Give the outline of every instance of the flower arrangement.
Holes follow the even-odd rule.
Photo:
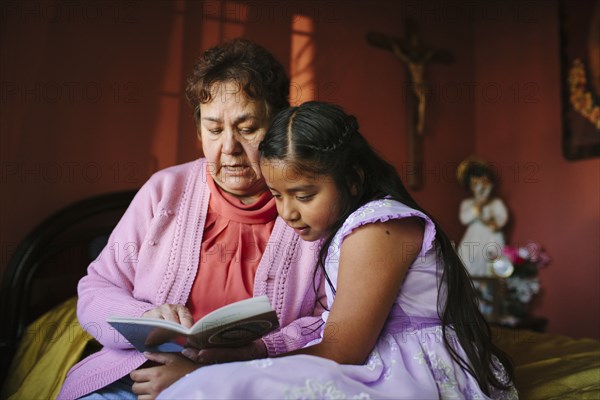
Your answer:
[[[510,324],[515,324],[524,317],[528,315],[531,302],[540,291],[540,284],[538,276],[539,270],[550,264],[551,259],[540,244],[531,242],[526,245],[521,247],[505,245],[503,249],[503,256],[504,262],[508,261],[513,266],[512,272],[505,277],[506,292],[503,300],[504,322]]]
[[[593,94],[587,88],[587,82],[585,68],[583,62],[579,59],[575,59],[569,71],[569,75],[568,79],[570,92],[570,100],[572,108],[589,121],[600,131],[600,104],[597,103],[598,99],[594,99]]]

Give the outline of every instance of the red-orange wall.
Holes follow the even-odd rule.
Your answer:
[[[441,1],[226,2],[210,1],[73,3],[67,1],[2,3],[0,153],[2,157],[0,211],[0,275],[14,246],[41,220],[67,204],[98,193],[140,186],[153,170],[195,158],[200,154],[188,108],[183,99],[184,80],[199,52],[223,39],[242,35],[265,45],[289,68],[294,15],[300,14],[313,19],[312,64],[314,80],[295,101],[310,99],[338,102],[358,117],[362,130],[372,144],[406,176],[405,97],[405,72],[399,61],[389,52],[367,46],[364,36],[370,30],[403,37],[403,19],[409,15],[418,21],[424,43],[453,52],[456,61],[451,65],[431,65],[426,72],[432,89],[428,99],[425,144],[425,187],[413,196],[439,219],[455,242],[464,231],[457,218],[458,205],[464,196],[453,177],[456,164],[475,151],[506,170],[500,191],[509,206],[512,219],[511,238],[516,241],[532,239],[543,243],[555,261],[542,275],[545,293],[537,313],[550,319],[549,331],[598,338],[599,302],[598,159],[566,163],[560,154],[560,117],[556,7],[553,1],[502,2],[479,5],[467,0]],[[538,103],[511,100],[509,93],[532,81],[540,87]],[[525,182],[522,171],[515,180],[505,179],[514,166],[529,168],[537,164],[536,183]],[[506,93],[500,102],[489,102],[493,82]],[[488,84],[487,93],[478,90]]]
[[[475,112],[475,136],[477,153],[495,162],[503,176],[500,193],[510,208],[512,223],[509,233],[512,243],[524,245],[530,240],[543,244],[553,259],[552,264],[540,273],[543,292],[535,312],[549,319],[548,331],[578,336],[600,337],[600,162],[599,158],[567,162],[561,153],[562,127],[561,119],[558,18],[557,4],[553,2],[530,3],[524,14],[504,14],[493,20],[479,21],[475,24],[475,76],[480,85],[501,88],[503,94],[497,97],[491,88],[487,98],[478,97]],[[517,2],[508,4],[516,7]]]

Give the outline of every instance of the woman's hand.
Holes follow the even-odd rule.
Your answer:
[[[246,346],[235,348],[215,348],[198,350],[197,348],[191,347],[186,347],[182,352],[182,354],[191,360],[199,364],[204,365],[217,364],[238,361],[244,361],[267,357],[267,352],[263,340],[257,340]]]
[[[152,318],[162,319],[179,323],[187,328],[191,327],[193,324],[193,319],[191,314],[189,310],[185,306],[177,304],[164,304],[160,306],[145,312],[142,316]]]
[[[145,368],[140,368],[131,372],[130,376],[134,383],[131,390],[138,396],[138,400],[147,400],[156,398],[161,392],[182,377],[200,367],[200,366],[182,355],[174,353],[144,353],[147,359],[162,365]]]

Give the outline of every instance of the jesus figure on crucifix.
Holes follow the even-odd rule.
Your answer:
[[[366,36],[367,41],[370,45],[390,51],[407,67],[407,82],[411,93],[407,98],[407,115],[408,161],[414,168],[413,173],[408,176],[408,184],[411,189],[420,189],[422,185],[423,151],[422,147],[425,128],[425,119],[427,96],[427,89],[425,79],[425,66],[430,63],[442,63],[447,64],[453,62],[453,57],[448,51],[430,48],[421,44],[416,24],[413,20],[408,19],[405,21],[406,39],[397,38],[374,32],[369,32]]]
[[[424,69],[425,65],[434,54],[433,50],[427,50],[422,56],[416,57],[412,54],[408,54],[394,41],[391,42],[393,53],[405,63],[409,71],[412,89],[418,100],[417,133],[420,137],[423,134],[424,128],[426,101],[426,89],[424,79]]]
[[[406,29],[406,39],[397,38],[373,32],[369,32],[366,37],[368,42],[373,46],[379,47],[390,51],[403,62],[407,68],[409,75],[408,79],[410,87],[418,102],[417,109],[416,128],[416,132],[419,136],[423,134],[425,122],[426,99],[425,66],[429,63],[451,63],[453,59],[452,55],[448,52],[444,50],[436,50],[423,45],[420,40],[417,27],[415,21],[408,19],[405,21]]]

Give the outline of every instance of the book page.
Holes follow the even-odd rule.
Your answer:
[[[266,313],[272,310],[267,295],[254,297],[230,304],[213,311],[196,322],[190,330],[192,334],[196,334],[200,332],[230,323],[236,321],[245,319],[252,316]]]

